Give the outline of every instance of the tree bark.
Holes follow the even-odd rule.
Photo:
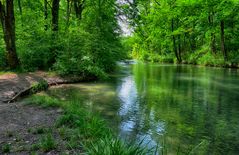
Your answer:
[[[174,35],[172,35],[173,42],[173,46],[174,52],[178,62],[180,62],[180,60],[178,55],[176,43],[176,39]],[[174,30],[174,19],[172,19],[171,24],[172,33]]]
[[[15,22],[14,11],[14,7],[13,0],[7,0],[6,3],[6,8],[2,3],[0,0],[0,14],[1,22],[3,30],[5,45],[6,43],[7,58],[7,62],[10,68],[13,69],[17,68],[19,66],[19,62],[16,51],[15,36]]]
[[[18,6],[21,17],[22,15],[22,11],[21,0],[18,0]]]
[[[179,63],[183,62],[182,61],[181,55],[182,51],[181,46],[181,38],[179,34],[178,36],[178,51],[177,49],[178,53]]]
[[[227,53],[225,47],[225,40],[224,25],[224,20],[221,20],[220,24],[221,32],[221,50],[223,54],[224,58],[224,61],[227,61],[228,59]]]
[[[45,19],[44,30],[47,31],[48,30],[48,26],[47,22],[48,16],[48,5],[47,7],[48,3],[47,0],[44,0],[44,21]]]
[[[59,27],[58,23],[59,25],[59,4],[60,0],[53,0],[52,3],[52,31],[54,31],[54,32],[58,31]]]
[[[84,7],[83,8],[85,1],[86,0],[82,0],[78,1],[80,0],[75,0],[74,3],[75,10],[76,16],[80,21],[82,18],[82,14]]]
[[[67,4],[66,17],[66,26],[65,30],[67,30],[69,26],[70,12],[70,0],[67,0]]]
[[[212,53],[214,53],[215,55],[216,51],[216,40],[214,32],[211,32],[211,43],[210,44]],[[209,11],[208,19],[209,25],[212,29],[214,25],[214,22],[213,17],[214,13],[212,11],[212,16],[211,14]]]

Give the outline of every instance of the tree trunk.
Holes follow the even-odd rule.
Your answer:
[[[216,51],[216,41],[214,32],[211,32],[211,43],[210,44],[212,53],[214,53],[215,55]],[[209,25],[211,28],[212,29],[214,25],[214,22],[213,17],[214,13],[212,13],[212,16],[210,12],[209,12],[208,20],[209,24]]]
[[[179,34],[178,36],[178,53],[179,63],[183,62],[182,61],[181,55],[182,51],[181,42],[181,38]]]
[[[65,30],[67,30],[69,26],[70,12],[70,0],[67,0],[67,4],[66,17],[66,26]]]
[[[80,0],[75,0],[74,3],[75,10],[76,16],[80,21],[82,18],[83,6],[85,1],[84,0],[78,1]]]
[[[227,61],[228,59],[225,47],[225,43],[224,28],[224,20],[221,20],[220,24],[221,32],[221,50],[223,54],[224,58],[224,61]]]
[[[7,62],[10,68],[13,69],[17,68],[19,66],[19,62],[16,51],[15,36],[15,24],[14,11],[14,7],[13,0],[7,0],[6,3],[6,9],[4,5],[0,0],[0,16],[3,30],[5,45],[6,43],[7,58]]]
[[[21,0],[18,0],[18,6],[21,17],[22,15],[22,11]]]
[[[56,32],[57,30],[58,32],[59,26],[58,24],[59,20],[59,4],[60,0],[53,0],[52,3],[52,31]]]
[[[173,44],[174,52],[178,62],[180,62],[177,51],[176,40],[175,36],[173,34],[172,38],[173,40]],[[172,33],[174,30],[174,22],[173,18],[171,23]]]
[[[45,19],[44,30],[47,31],[48,30],[48,26],[47,22],[48,16],[48,5],[47,7],[48,3],[47,0],[44,0],[44,21]]]

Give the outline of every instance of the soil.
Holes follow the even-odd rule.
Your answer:
[[[43,80],[43,79],[53,84],[55,81],[59,81],[60,78],[56,77],[49,77],[46,73],[42,72],[35,72],[37,73],[17,74],[6,74],[0,76],[0,154],[4,154],[3,149],[6,145],[11,146],[10,153],[5,154],[30,154],[29,149],[32,145],[39,141],[40,135],[36,135],[29,130],[42,127],[47,128],[51,128],[56,120],[60,114],[60,109],[43,109],[39,107],[35,106],[24,105],[22,102],[6,103],[6,101],[11,99],[17,94],[23,90],[29,87],[34,83]],[[61,154],[56,150],[46,153],[41,154]]]

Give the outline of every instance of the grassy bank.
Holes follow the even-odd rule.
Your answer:
[[[104,121],[100,118],[89,112],[85,109],[81,107],[79,101],[69,101],[65,102],[59,100],[55,98],[50,97],[44,94],[36,94],[29,98],[24,101],[28,104],[35,105],[39,106],[43,108],[58,108],[63,113],[60,117],[55,123],[54,128],[50,129],[38,129],[33,132],[42,133],[42,138],[40,138],[39,142],[33,145],[31,149],[32,153],[44,152],[48,152],[53,150],[61,152],[68,152],[71,154],[80,154],[101,155],[120,155],[147,154],[147,150],[136,144],[131,143],[127,143],[127,144],[115,137]]]

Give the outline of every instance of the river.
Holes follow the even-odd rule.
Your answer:
[[[51,88],[46,92],[50,95],[65,100],[81,100],[82,106],[86,106],[89,110],[102,116],[117,135],[126,141],[136,141],[146,147],[157,149],[159,154],[239,154],[239,71],[230,69],[203,67],[184,65],[172,65],[145,63],[138,63],[129,64],[119,63],[117,72],[106,82],[94,82],[70,85],[65,85]]]

